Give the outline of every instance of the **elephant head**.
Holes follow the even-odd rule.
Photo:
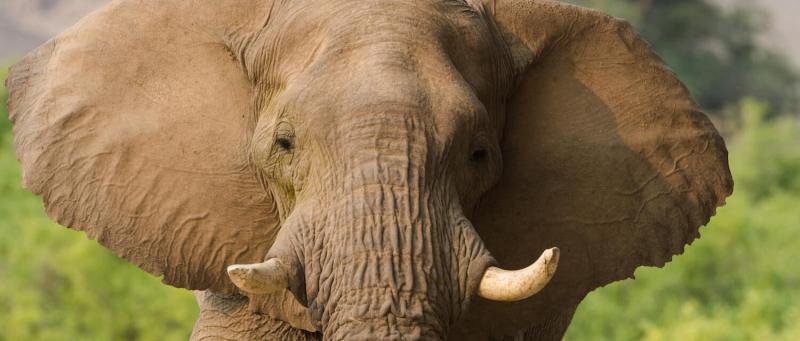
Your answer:
[[[692,241],[733,189],[723,140],[684,87],[628,25],[600,13],[552,1],[272,0],[117,0],[34,52],[13,68],[8,79],[10,113],[26,188],[42,196],[49,216],[62,225],[82,231],[119,255],[176,287],[247,297],[251,315],[265,314],[332,339],[444,339],[561,336],[580,300],[592,289],[629,276],[640,265],[662,265]]]

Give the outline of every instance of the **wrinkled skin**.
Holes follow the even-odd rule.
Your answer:
[[[49,215],[63,225],[82,230],[119,254],[176,286],[195,290],[202,311],[192,338],[373,340],[378,339],[559,339],[579,302],[591,289],[630,276],[638,265],[661,265],[684,248],[732,190],[724,143],[683,87],[627,26],[600,14],[548,1],[475,2],[391,0],[273,1],[234,2],[118,1],[27,58],[9,75],[11,117],[14,122],[16,145],[29,189],[44,196]],[[554,281],[539,295],[518,303],[492,302],[475,297],[485,271],[492,265],[523,267],[549,246],[561,246],[564,257]],[[280,258],[288,280],[287,291],[261,295],[235,289],[225,274],[224,266]],[[108,19],[135,33],[108,29]]]
[[[482,103],[498,103],[491,92],[490,81],[510,82],[497,72],[508,58],[491,58],[489,46],[493,41],[485,20],[462,4],[354,1],[340,4],[342,13],[308,3],[292,2],[276,12],[300,12],[280,28],[303,33],[315,29],[325,32],[294,46],[268,40],[246,47],[244,64],[253,79],[273,74],[277,71],[250,66],[261,61],[262,51],[278,50],[274,68],[294,70],[280,95],[262,101],[252,146],[253,159],[261,176],[276,195],[278,208],[286,217],[276,243],[266,258],[299,259],[306,283],[298,283],[294,293],[307,302],[314,325],[331,339],[369,339],[375,335],[440,340],[465,307],[484,270],[493,261],[464,214],[499,176],[497,108],[487,108]],[[364,25],[351,25],[360,17],[370,18]],[[459,32],[468,30],[475,32],[469,41]],[[478,68],[474,58],[485,61],[489,67]]]

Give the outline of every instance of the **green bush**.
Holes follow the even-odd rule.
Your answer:
[[[3,63],[0,60],[0,136],[5,136],[10,134],[11,128],[10,122],[8,120],[8,115],[6,105],[8,97],[8,94],[5,87],[5,81],[7,73],[8,68],[7,63]],[[3,139],[0,139],[0,146],[4,143]]]
[[[729,140],[730,160],[735,183],[735,193],[707,226],[701,229],[703,237],[687,248],[685,254],[677,257],[663,269],[641,268],[636,271],[636,279],[613,284],[591,293],[581,305],[567,334],[568,340],[799,340],[800,336],[800,274],[796,261],[800,258],[800,179],[800,122],[787,118],[765,121],[766,105],[746,98],[740,105],[741,131]]]
[[[80,233],[57,226],[45,216],[40,199],[21,188],[20,167],[15,158],[5,104],[7,96],[4,86],[0,86],[0,180],[0,340],[187,340],[198,313],[197,305],[189,291],[177,289],[161,284],[158,278],[149,275],[115,256]],[[6,67],[1,67],[0,82],[6,79]]]

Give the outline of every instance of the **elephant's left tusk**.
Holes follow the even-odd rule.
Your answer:
[[[243,291],[248,293],[257,294],[262,294],[273,293],[289,287],[289,278],[287,270],[282,261],[277,258],[273,258],[261,263],[241,265],[243,264],[232,265],[227,268],[227,272],[233,283]]]
[[[512,271],[505,270],[495,267],[489,267],[484,274],[480,283],[479,290],[479,295],[484,298],[496,301],[507,301],[505,302],[518,301],[530,297],[543,289],[553,276],[556,270],[559,259],[559,248],[552,248],[543,252],[539,259],[531,265],[523,269]]]

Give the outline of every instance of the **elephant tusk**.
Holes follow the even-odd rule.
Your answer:
[[[234,284],[244,292],[255,294],[264,294],[277,292],[289,287],[289,277],[288,272],[283,262],[277,258],[273,258],[261,263],[243,265],[239,264],[228,266],[227,271],[229,276]]]
[[[544,251],[537,261],[523,269],[512,271],[505,270],[495,267],[489,267],[484,274],[479,286],[479,295],[484,298],[489,300],[510,302],[522,300],[535,294],[545,287],[555,273],[559,259],[559,249],[555,247]]]

